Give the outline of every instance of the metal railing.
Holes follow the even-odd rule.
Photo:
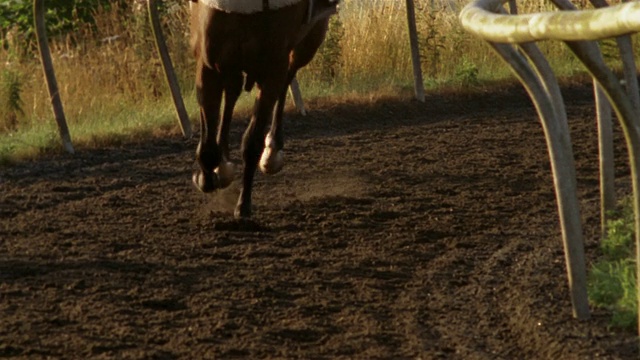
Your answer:
[[[593,0],[594,10],[578,10],[567,0],[551,0],[562,11],[517,15],[515,0],[508,3],[513,14],[507,14],[503,6],[506,0],[476,0],[465,7],[460,14],[461,25],[469,32],[485,40],[510,67],[526,89],[534,103],[543,127],[550,157],[558,207],[574,316],[580,319],[590,318],[588,302],[582,226],[576,187],[576,180],[574,160],[566,113],[558,82],[549,64],[534,42],[541,40],[552,40],[563,41],[581,62],[593,77],[598,114],[600,157],[602,230],[605,235],[606,213],[615,203],[613,184],[613,158],[611,126],[611,103],[622,126],[628,148],[632,180],[637,250],[640,244],[640,188],[638,172],[640,168],[640,104],[637,75],[629,34],[640,31],[640,2],[631,2],[609,7],[604,0]],[[625,79],[621,82],[605,64],[598,46],[594,40],[616,37],[624,65]],[[640,261],[640,249],[635,256]]]

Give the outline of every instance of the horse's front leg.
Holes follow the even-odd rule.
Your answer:
[[[219,125],[217,135],[217,145],[221,152],[222,160],[214,172],[217,174],[221,189],[229,186],[234,179],[235,172],[233,163],[231,161],[229,146],[229,135],[234,109],[242,90],[243,80],[242,72],[229,74],[225,80],[224,95],[224,107],[222,119]]]
[[[196,84],[197,96],[200,107],[200,129],[201,127],[200,140],[196,152],[196,159],[200,168],[193,173],[193,182],[198,189],[206,193],[214,191],[221,187],[221,183],[214,171],[221,162],[222,154],[215,138],[215,131],[218,127],[219,115],[221,104],[224,85],[222,78],[219,72],[206,66],[202,61],[199,61],[197,69]]]
[[[275,112],[272,120],[271,127],[265,138],[264,144],[265,146],[260,159],[259,166],[263,173],[271,175],[280,172],[284,165],[283,150],[284,145],[283,122],[283,116],[288,87],[295,76],[296,71],[288,71],[286,85],[280,93],[277,103]]]
[[[288,88],[295,76],[298,70],[307,65],[314,57],[318,49],[324,40],[328,27],[329,18],[327,18],[316,23],[302,40],[289,55],[289,65],[286,80],[286,85],[281,90],[270,130],[265,139],[265,147],[260,160],[260,168],[263,173],[268,174],[274,174],[279,172],[284,165],[283,150],[284,145],[283,122],[283,114]]]
[[[242,150],[244,167],[243,172],[243,183],[236,209],[234,214],[236,218],[249,218],[251,215],[251,208],[252,204],[251,197],[253,181],[260,157],[264,147],[265,131],[269,121],[272,117],[275,105],[278,99],[281,88],[285,86],[285,80],[286,74],[283,70],[280,81],[270,82],[262,85],[257,98],[253,116],[244,134],[242,144]]]

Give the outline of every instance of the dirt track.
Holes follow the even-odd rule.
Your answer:
[[[190,184],[195,142],[174,138],[43,159],[0,170],[0,357],[37,358],[105,358],[198,359],[202,358],[405,359],[630,359],[638,357],[634,333],[608,330],[608,313],[598,309],[588,323],[572,319],[549,164],[542,131],[530,102],[518,85],[472,94],[430,94],[425,105],[406,99],[383,99],[366,105],[348,102],[340,105],[313,104],[310,117],[288,116],[285,170],[274,177],[257,176],[254,205],[255,222],[242,225],[231,219],[237,191],[235,187],[213,196],[200,195]],[[574,86],[565,92],[576,155],[589,261],[594,259],[598,239],[596,133],[590,86]],[[622,157],[618,175],[627,176]],[[237,144],[240,126],[234,132]]]

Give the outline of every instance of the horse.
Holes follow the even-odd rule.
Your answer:
[[[192,181],[198,190],[207,193],[228,187],[234,179],[235,171],[229,152],[229,130],[235,104],[243,89],[249,91],[256,85],[258,90],[252,115],[241,141],[241,151],[243,163],[242,176],[242,186],[234,212],[236,219],[249,219],[252,214],[252,187],[257,166],[264,174],[276,174],[282,169],[284,140],[282,129],[283,111],[288,88],[299,69],[305,66],[312,60],[327,34],[330,16],[337,12],[338,0],[191,0],[190,30],[191,34],[191,45],[196,61],[196,90],[200,113],[200,137],[196,152],[196,160],[199,168],[193,172]],[[224,109],[219,116],[224,94]],[[271,126],[266,134],[269,121]]]

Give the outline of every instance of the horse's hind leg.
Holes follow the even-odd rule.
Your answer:
[[[200,168],[193,173],[193,181],[197,188],[203,192],[212,192],[220,187],[220,181],[213,171],[220,163],[222,156],[220,149],[215,138],[215,131],[218,126],[220,110],[224,85],[220,73],[216,70],[209,68],[200,60],[197,68],[196,85],[198,101],[200,106],[200,123],[201,131],[199,144],[196,151],[196,159]]]

